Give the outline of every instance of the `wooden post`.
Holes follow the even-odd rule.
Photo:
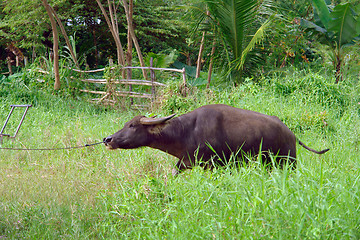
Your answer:
[[[156,93],[154,84],[155,78],[155,73],[153,69],[150,69],[150,76],[152,84],[152,101],[154,101],[156,97]],[[150,60],[150,68],[154,67],[153,66],[153,57],[151,57]]]
[[[131,67],[132,65],[132,52],[133,46],[132,42],[131,33],[129,27],[128,28],[128,35],[127,42],[128,48],[126,54],[126,62],[128,67]],[[132,79],[132,70],[131,68],[127,68],[127,79],[128,81]],[[132,19],[133,11],[132,12],[133,6],[132,1],[130,1],[129,12],[129,18]],[[130,105],[133,105],[134,101],[134,99],[132,98],[130,98]],[[129,91],[132,92],[132,84],[130,84],[129,87]]]
[[[131,68],[127,68],[127,81],[131,81],[132,75],[132,73]],[[131,96],[130,101],[130,102],[131,107],[134,103],[134,100]],[[129,84],[129,92],[132,92],[133,88],[132,89],[132,84]]]
[[[184,68],[183,67],[182,71],[183,83],[185,87],[186,85],[186,69]]]
[[[186,71],[184,67],[182,70],[183,83],[181,85],[180,90],[183,97],[186,97],[187,95],[188,90],[186,84]]]

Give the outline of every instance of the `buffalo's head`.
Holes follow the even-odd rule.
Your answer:
[[[157,126],[164,123],[175,116],[175,114],[169,116],[160,118],[148,118],[144,116],[139,116],[135,117],[131,120],[125,124],[123,128],[117,132],[103,139],[104,143],[108,149],[117,149],[115,148],[129,149],[136,148],[144,146],[148,146],[152,140],[152,136]]]

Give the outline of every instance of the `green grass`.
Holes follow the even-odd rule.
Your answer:
[[[303,142],[315,149],[331,148],[329,152],[321,156],[309,152],[298,145],[298,164],[296,170],[286,169],[269,172],[256,162],[241,168],[223,168],[212,171],[205,171],[198,167],[190,171],[186,171],[175,178],[170,175],[176,159],[162,152],[148,148],[108,151],[102,145],[72,150],[44,151],[14,151],[0,150],[0,238],[11,239],[230,239],[360,239],[360,163],[359,152],[360,100],[358,95],[359,85],[353,84],[331,85],[332,81],[313,73],[305,73],[281,78],[275,77],[258,84],[248,82],[236,88],[217,90],[198,90],[185,101],[171,90],[169,94],[164,93],[161,105],[153,111],[163,116],[175,110],[180,114],[207,103],[224,103],[277,116],[285,122]],[[0,92],[0,125],[4,122],[11,104],[29,103],[34,105],[30,110],[16,140],[4,139],[2,147],[44,148],[75,146],[96,142],[120,129],[124,123],[133,117],[137,112],[102,108],[82,102],[27,88],[9,89],[7,84]],[[11,123],[9,132],[15,127],[16,123]]]

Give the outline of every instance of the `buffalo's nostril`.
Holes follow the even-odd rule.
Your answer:
[[[107,143],[111,142],[112,138],[111,137],[107,137],[103,139],[104,144],[105,143]]]

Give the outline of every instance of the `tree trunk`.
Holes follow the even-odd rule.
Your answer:
[[[12,61],[10,56],[7,57],[7,62],[9,73],[9,75],[12,75],[13,74],[12,69]]]
[[[205,87],[209,88],[210,86],[211,78],[212,74],[213,62],[215,52],[216,44],[216,39],[214,38],[212,46],[211,54],[210,58],[210,62],[208,72],[207,86]]]
[[[44,6],[49,16],[52,28],[53,36],[53,42],[54,62],[54,71],[55,77],[54,90],[59,90],[60,88],[60,83],[59,64],[59,53],[58,49],[59,45],[59,40],[58,33],[57,29],[56,22],[52,13],[51,8],[47,1],[48,0],[42,0]]]
[[[57,15],[54,9],[49,5],[49,7],[58,24],[63,35],[66,43],[67,45],[73,60],[77,68],[80,69],[80,67],[78,63],[77,58],[75,54],[67,34],[63,25],[61,21]]]
[[[111,22],[111,25],[116,36],[118,37],[119,35],[118,23],[116,14],[116,10],[115,3],[111,4],[110,0],[107,0],[108,4],[109,13]]]
[[[127,66],[132,66],[132,47],[133,49],[132,39],[131,35],[130,28],[128,28],[127,44],[128,46],[127,51],[127,55],[126,59],[127,63]],[[129,2],[129,18],[132,23],[133,11],[133,1],[131,0]],[[130,71],[130,75],[131,73],[131,69],[129,69]],[[131,79],[131,76],[130,77]]]
[[[196,74],[196,78],[199,78],[200,77],[201,63],[203,51],[204,50],[205,34],[206,34],[204,30],[202,37],[200,45],[200,47],[198,55],[197,63]]]
[[[97,41],[95,27],[94,25],[91,26],[92,30],[93,42],[94,46],[95,56],[95,62],[96,68],[98,67],[99,63],[98,50],[97,45]]]
[[[340,56],[336,56],[335,71],[336,69],[335,76],[335,83],[338,84],[340,80],[341,82],[343,79],[341,68],[341,63],[342,65],[341,61]]]
[[[104,16],[108,26],[114,38],[117,49],[118,64],[125,66],[124,54],[122,46],[120,41],[119,34],[117,34],[117,30],[115,33],[114,29],[116,29],[116,27],[112,25],[108,16],[103,6],[100,1],[101,0],[96,0]]]
[[[133,49],[132,39],[129,27],[128,29],[127,42],[127,51],[126,56],[127,66],[132,66],[132,47]],[[132,22],[133,10],[133,2],[134,1],[130,0],[129,5],[129,18]],[[127,79],[130,80],[132,79],[132,70],[133,69],[129,68],[127,70]],[[132,86],[130,83],[129,88],[130,93],[132,90]],[[133,105],[133,98],[130,99],[130,104]]]
[[[138,55],[141,67],[145,67],[145,65],[142,54],[140,48],[139,44],[135,35],[134,28],[133,29],[132,19],[130,13],[129,7],[126,0],[123,0],[123,3],[126,15],[128,25],[128,29],[129,31],[134,44]],[[142,69],[143,75],[145,79],[148,79],[147,75],[147,71],[144,69]],[[133,1],[131,0],[130,0],[131,2]],[[131,4],[132,6],[132,3]]]

